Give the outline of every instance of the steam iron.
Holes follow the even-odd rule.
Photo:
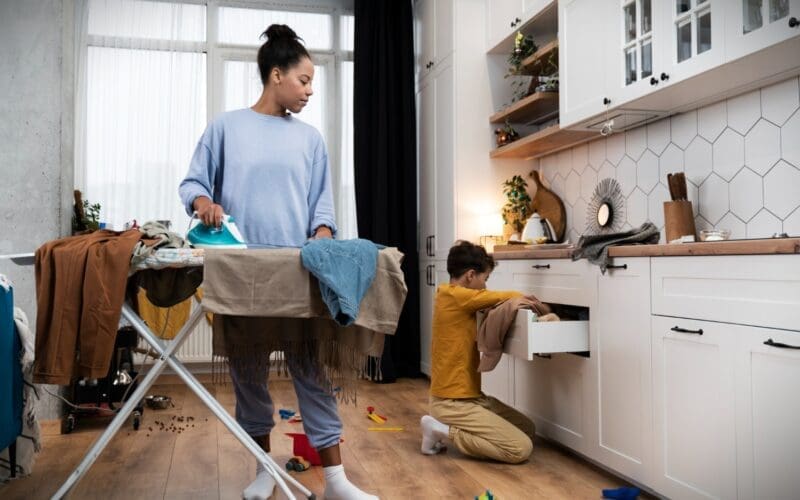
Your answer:
[[[207,226],[199,221],[187,232],[187,239],[195,248],[223,248],[228,249],[247,248],[243,238],[236,225],[233,217],[225,214],[222,219],[221,226],[217,228]]]

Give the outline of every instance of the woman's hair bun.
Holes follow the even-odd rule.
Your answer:
[[[297,34],[289,26],[282,24],[271,24],[263,34],[262,32],[261,38],[267,37],[267,42],[273,41],[279,39],[284,39],[297,40],[298,38]]]

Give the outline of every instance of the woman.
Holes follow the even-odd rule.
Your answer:
[[[233,216],[249,247],[301,247],[308,238],[331,238],[336,231],[330,175],[325,145],[319,131],[290,115],[302,111],[313,93],[314,66],[308,53],[293,30],[286,25],[272,25],[261,35],[268,38],[258,51],[258,63],[263,89],[258,102],[250,108],[224,113],[209,124],[196,149],[187,175],[179,189],[181,198],[189,213],[195,211],[203,224],[219,226],[224,213]],[[321,386],[313,371],[305,369],[287,354],[287,363],[291,372],[306,433],[312,445],[319,451],[326,478],[325,499],[378,499],[365,493],[348,481],[341,463],[339,443],[342,426],[338,414],[335,397]],[[254,383],[239,372],[236,363],[230,363],[236,399],[236,418],[239,423],[265,451],[270,452],[269,434],[274,425],[272,401],[266,383]],[[256,480],[243,491],[244,499],[262,499],[270,496],[275,486],[274,480],[258,462]]]

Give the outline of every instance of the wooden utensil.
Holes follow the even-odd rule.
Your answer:
[[[668,187],[670,194],[671,200],[676,200],[676,194],[674,184],[673,176],[672,172],[667,174]]]
[[[532,200],[531,206],[532,210],[538,212],[541,217],[547,219],[552,225],[555,232],[556,242],[563,241],[566,225],[566,211],[562,200],[542,183],[539,172],[534,170],[529,174],[536,186],[536,192]],[[583,228],[576,228],[579,232]]]
[[[674,175],[676,186],[677,200],[687,200],[687,188],[685,176],[684,172],[679,172]]]

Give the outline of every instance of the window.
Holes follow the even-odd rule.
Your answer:
[[[256,64],[257,48],[264,42],[259,37],[270,23],[288,24],[303,38],[315,64],[314,96],[298,118],[318,128],[326,140],[333,179],[340,237],[356,237],[353,173],[352,86],[353,16],[328,1],[326,7],[314,8],[264,2],[264,8],[241,7],[248,4],[220,1],[208,5],[202,0],[88,0],[78,17],[82,27],[78,58],[78,108],[76,114],[76,187],[84,192],[84,198],[102,205],[101,218],[117,230],[130,220],[172,220],[173,230],[182,234],[190,222],[177,196],[177,186],[184,177],[197,141],[211,118],[220,112],[251,106],[260,96],[262,87]]]

